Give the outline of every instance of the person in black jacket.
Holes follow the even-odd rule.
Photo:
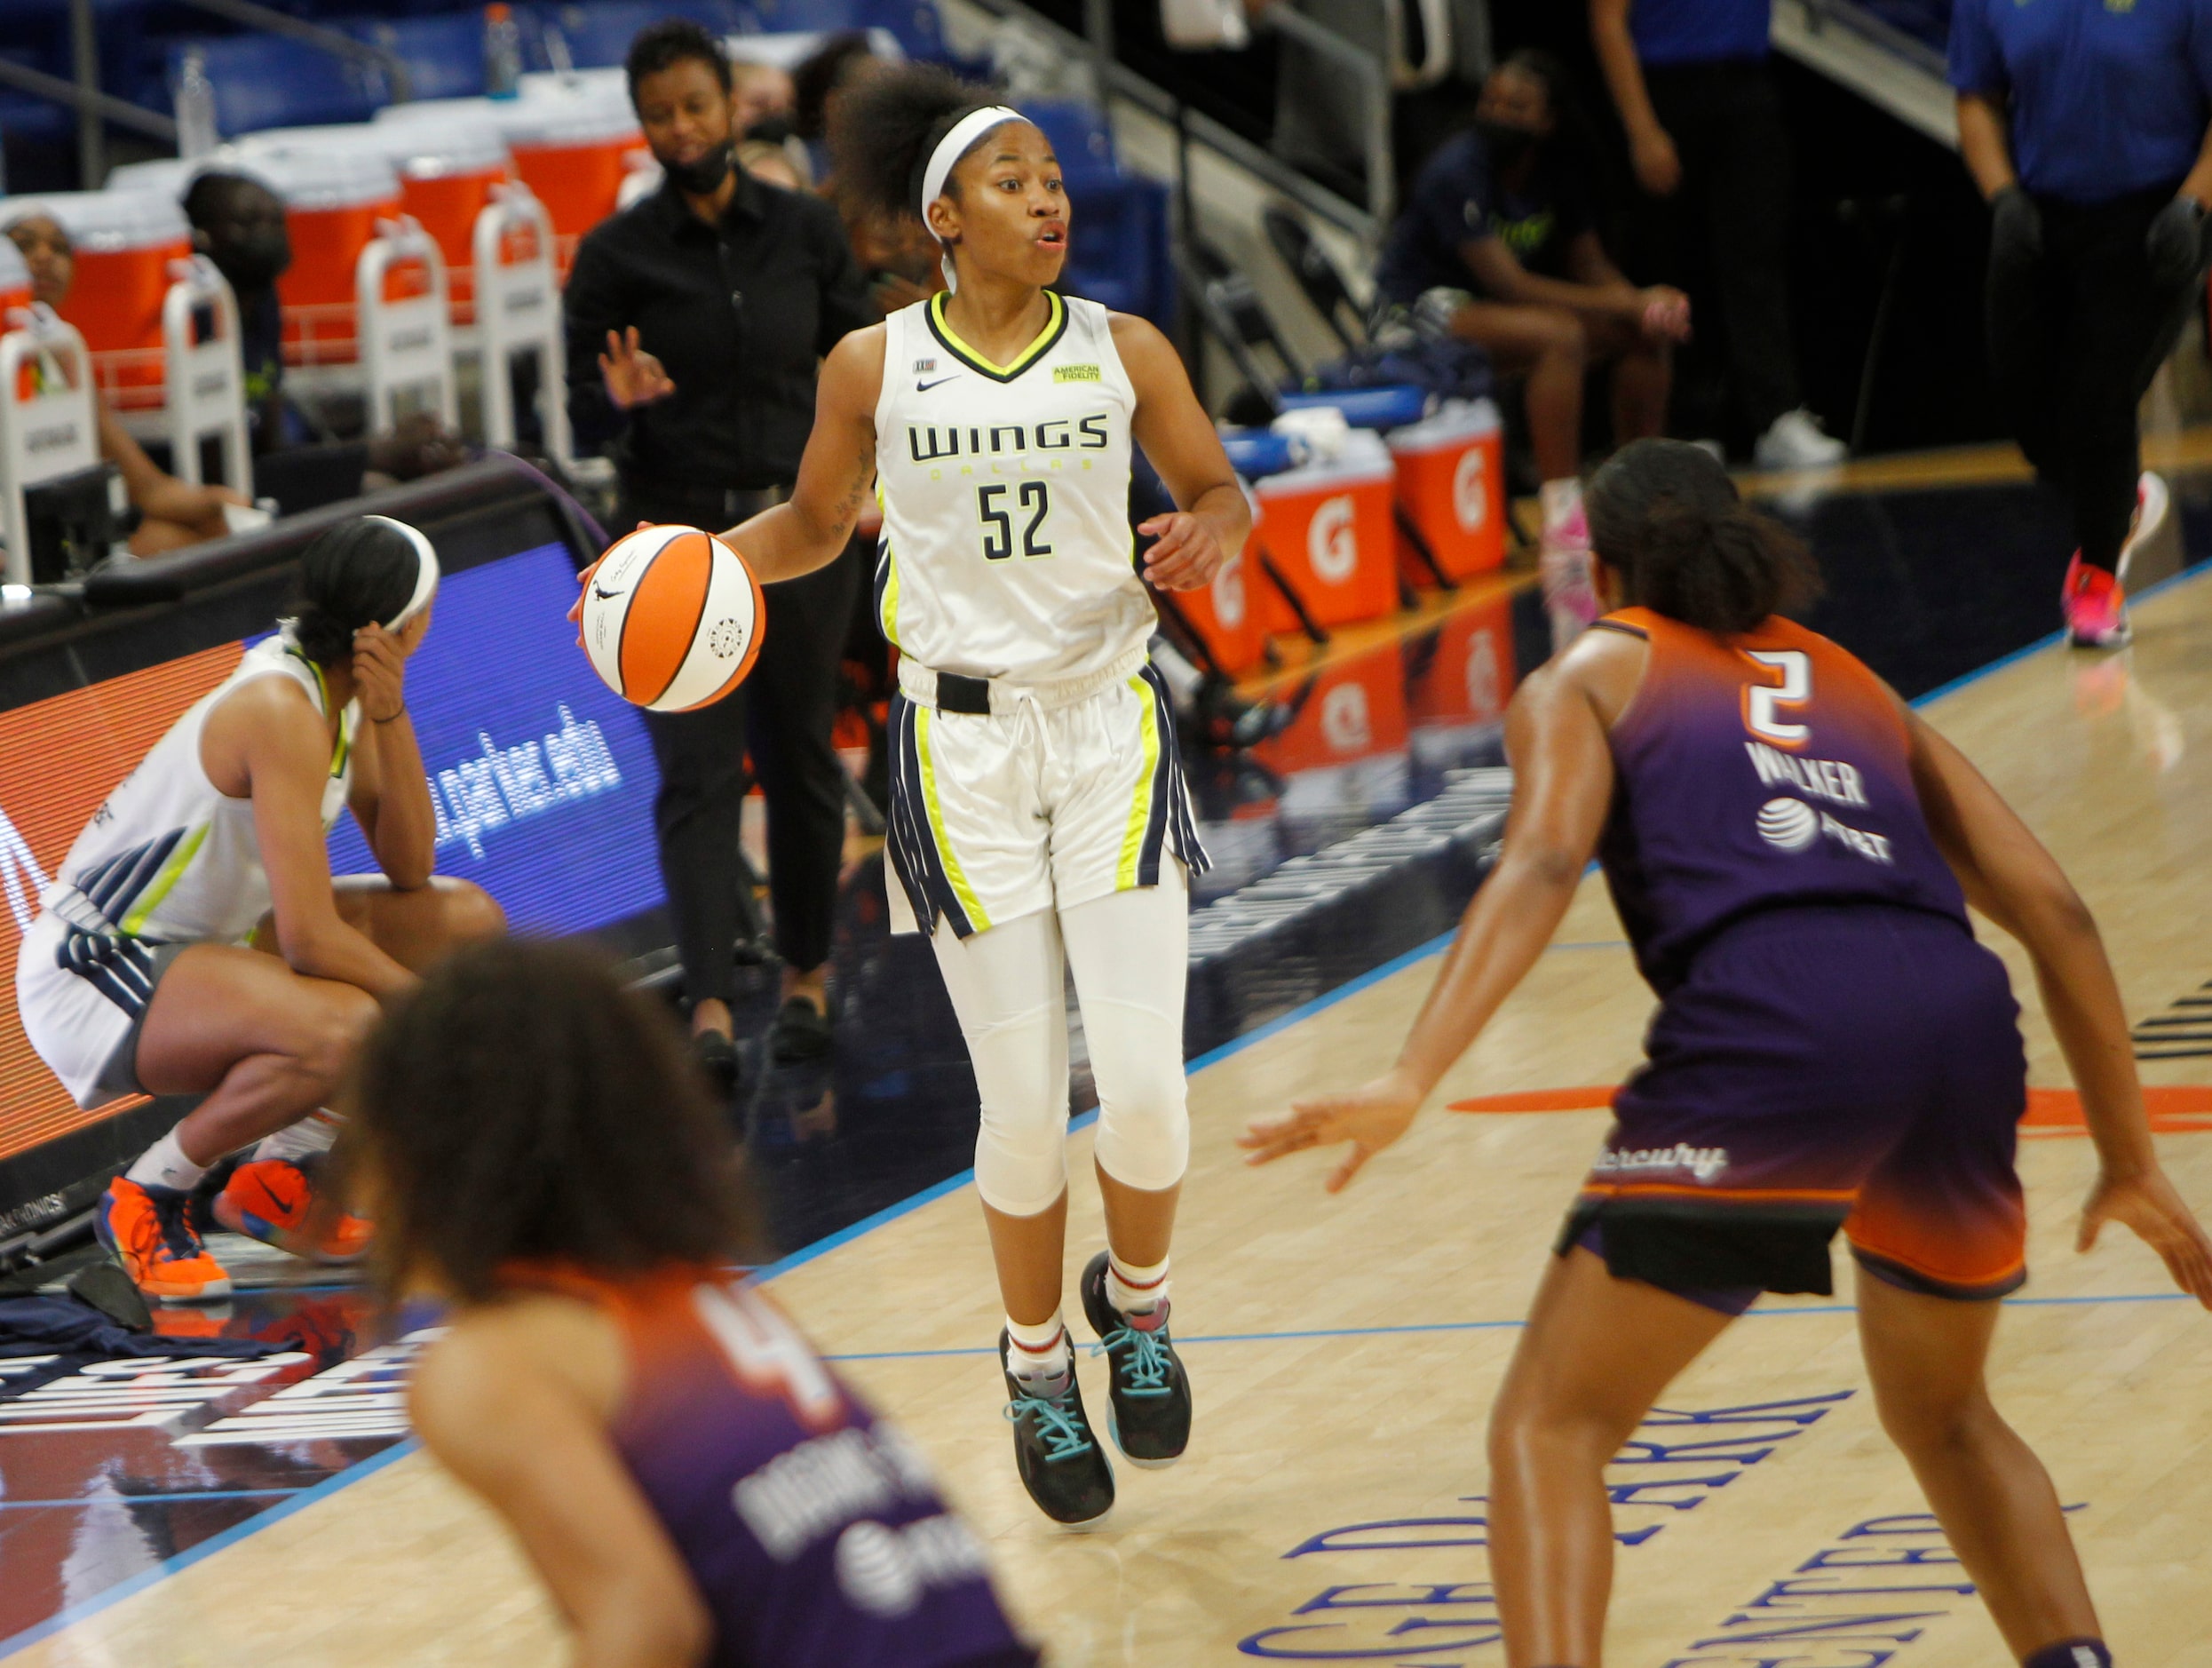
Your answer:
[[[642,521],[724,527],[781,500],[794,477],[812,424],[817,362],[843,335],[876,318],[836,212],[826,202],[760,183],[737,167],[730,68],[716,40],[699,25],[673,20],[639,32],[627,57],[629,86],[647,143],[666,174],[662,189],[596,227],[581,242],[564,297],[571,422],[581,446],[603,445],[617,465],[622,528]],[[827,569],[770,588],[760,664],[744,691],[702,711],[646,715],[663,777],[655,811],[662,865],[696,1044],[708,1068],[733,1086],[737,1074],[730,1013],[739,913],[739,830],[748,748],[767,798],[771,901],[786,989],[772,1044],[781,1060],[821,1055],[829,1045],[824,979],[844,829],[844,774],[831,743],[837,664],[858,586],[859,561],[851,551]]]

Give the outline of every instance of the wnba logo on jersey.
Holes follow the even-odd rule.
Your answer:
[[[1355,498],[1348,494],[1328,498],[1317,508],[1308,528],[1308,558],[1315,576],[1327,582],[1338,584],[1351,578],[1357,568],[1359,552],[1356,527],[1357,509]]]

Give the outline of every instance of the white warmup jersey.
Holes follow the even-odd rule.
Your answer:
[[[1158,885],[1165,861],[1206,866],[1177,758],[1172,703],[1146,655],[1156,613],[1133,567],[1128,504],[1134,391],[1114,346],[1105,307],[1048,293],[1051,312],[1044,330],[1009,367],[995,366],[961,341],[945,320],[943,295],[890,316],[876,433],[884,530],[876,578],[877,613],[886,636],[901,652],[901,690],[890,716],[892,916],[895,931],[947,922],[963,938],[1041,909],[1068,909],[1119,891]],[[989,712],[940,709],[935,673],[990,680]],[[1183,977],[1179,956],[1161,981]]]
[[[887,318],[883,385],[876,415],[878,481],[884,518],[875,585],[878,616],[887,639],[930,670],[1024,683],[1056,682],[1098,673],[1144,647],[1155,626],[1154,610],[1134,569],[1127,507],[1135,395],[1113,341],[1107,308],[1046,292],[1052,310],[1045,330],[1010,366],[996,366],[963,343],[945,322],[943,294]]]
[[[207,717],[220,702],[250,679],[269,676],[291,677],[327,717],[327,696],[320,672],[280,635],[250,648],[228,679],[189,708],[95,813],[66,858],[19,955],[17,982],[20,1015],[33,1045],[83,1105],[107,1099],[99,1079],[109,1056],[139,1018],[152,992],[155,947],[203,942],[243,943],[272,905],[249,799],[226,797],[208,779],[199,750]],[[321,808],[326,831],[344,809],[350,789],[359,704],[351,703],[343,713]]]

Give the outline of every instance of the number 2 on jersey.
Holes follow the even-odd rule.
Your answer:
[[[1756,683],[1745,687],[1743,713],[1746,728],[1759,738],[1778,746],[1795,749],[1810,740],[1810,726],[1781,719],[1781,708],[1803,708],[1812,700],[1812,668],[1809,655],[1800,650],[1746,651],[1747,657],[1780,678],[1780,684]]]
[[[1031,559],[1052,556],[1054,548],[1041,536],[1050,508],[1049,482],[1040,479],[1020,481],[1015,504],[1010,511],[1003,500],[1013,486],[1004,482],[985,484],[977,488],[979,521],[982,529],[983,554],[987,561],[1007,560],[1014,552],[1014,513],[1027,517],[1021,533],[1021,554]]]

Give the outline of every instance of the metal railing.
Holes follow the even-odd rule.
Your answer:
[[[77,144],[81,184],[86,190],[99,187],[106,175],[105,126],[110,123],[174,145],[178,134],[173,117],[106,93],[99,85],[98,33],[92,0],[70,0],[72,78],[66,79],[0,60],[0,83],[70,107],[77,112]],[[248,0],[180,0],[180,4],[253,29],[290,37],[340,58],[373,66],[383,75],[392,102],[405,102],[411,95],[411,83],[404,60],[390,50]]]

